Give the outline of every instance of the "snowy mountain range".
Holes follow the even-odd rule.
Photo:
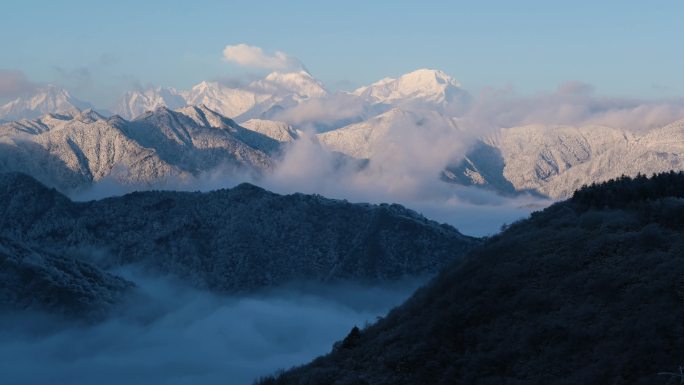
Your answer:
[[[89,103],[81,101],[71,96],[67,90],[51,85],[40,88],[32,95],[28,97],[20,97],[4,105],[0,106],[0,120],[8,121],[22,119],[33,119],[45,114],[52,113],[64,113],[72,111],[93,108]]]
[[[533,191],[554,198],[565,198],[584,185],[616,178],[622,175],[634,176],[640,173],[647,175],[674,170],[684,170],[684,119],[663,127],[639,133],[616,128],[595,125],[581,126],[532,125],[502,129],[496,133],[480,140],[460,163],[447,167],[443,175],[445,179],[459,183],[486,186],[502,191]]]
[[[0,170],[25,172],[49,184],[68,191],[110,177],[124,183],[154,184],[177,178],[181,179],[220,167],[233,172],[259,173],[273,167],[272,154],[279,151],[281,142],[255,130],[245,128],[204,106],[192,106],[174,111],[162,106],[131,121],[115,116],[106,118],[90,110],[59,114],[49,114],[35,120],[24,120],[0,125]],[[295,135],[293,129],[275,123],[263,122],[258,127],[269,134],[281,138],[288,134]]]
[[[241,87],[232,87],[216,82],[202,82],[187,90],[159,87],[126,93],[113,110],[120,115],[106,117],[94,111],[89,104],[75,99],[66,91],[53,86],[40,89],[34,97],[18,99],[0,107],[0,119],[11,120],[0,125],[0,170],[25,171],[45,182],[70,189],[113,175],[118,181],[152,184],[172,178],[186,178],[221,166],[228,170],[260,174],[275,168],[284,143],[297,141],[303,134],[303,129],[318,128],[317,141],[327,150],[387,167],[402,167],[393,161],[397,156],[422,157],[445,151],[443,147],[451,142],[455,159],[444,159],[434,176],[447,182],[484,187],[506,194],[528,191],[554,198],[566,198],[578,187],[622,175],[683,169],[682,121],[657,129],[635,132],[618,127],[596,126],[531,125],[501,128],[491,134],[464,133],[459,121],[471,98],[458,81],[439,70],[420,69],[395,78],[387,78],[351,92],[331,93],[307,71],[275,72]]]
[[[164,106],[174,109],[189,105],[204,105],[226,116],[242,121],[250,118],[265,117],[272,108],[288,108],[310,98],[325,97],[328,93],[322,83],[314,78],[306,71],[288,73],[273,72],[263,79],[250,83],[246,87],[236,88],[230,87],[217,82],[210,82],[204,81],[194,86],[190,90],[181,91],[171,88],[156,87],[141,91],[126,92],[113,111],[125,118],[132,119],[148,111]]]
[[[469,94],[461,86],[459,82],[442,71],[438,70],[420,69],[401,76],[397,79],[391,78],[386,78],[367,86],[356,89],[353,94],[361,97],[371,103],[375,104],[379,103],[402,107],[418,106],[441,110],[452,107],[458,110],[469,100]]]

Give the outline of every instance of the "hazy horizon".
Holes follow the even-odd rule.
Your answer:
[[[32,86],[51,83],[66,87],[76,96],[108,109],[124,91],[154,85],[186,89],[202,80],[242,81],[257,78],[272,70],[283,70],[295,64],[304,66],[332,90],[349,90],[420,68],[439,68],[459,80],[466,89],[478,93],[491,88],[512,90],[524,96],[550,92],[570,80],[591,84],[601,96],[654,99],[678,97],[684,90],[677,63],[682,63],[684,53],[668,44],[672,37],[684,34],[679,18],[684,8],[681,3],[670,1],[652,2],[649,7],[617,1],[597,2],[581,1],[563,4],[529,0],[514,3],[502,1],[473,2],[368,2],[320,3],[311,1],[222,3],[216,1],[122,2],[98,4],[96,8],[88,1],[72,0],[57,3],[35,0],[6,2],[4,11],[11,16],[0,27],[3,63],[0,68],[0,100],[8,100]],[[233,52],[233,60],[226,60],[226,47],[236,47],[242,44],[263,50],[261,61],[243,50]]]

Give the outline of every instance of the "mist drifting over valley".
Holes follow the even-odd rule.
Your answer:
[[[72,384],[147,384],[151,383],[178,384],[250,384],[254,379],[310,360],[331,350],[333,345],[355,325],[360,327],[377,319],[407,298],[426,278],[409,279],[382,285],[304,283],[243,295],[217,295],[191,288],[181,282],[159,277],[150,277],[141,272],[127,271],[122,276],[136,283],[138,287],[135,297],[115,310],[115,315],[101,322],[86,324],[40,313],[4,314],[0,319],[0,368],[6,381],[23,384],[67,383]],[[40,365],[40,370],[32,370],[36,365]]]
[[[684,36],[684,6],[671,2],[512,2],[364,1],[324,2],[117,1],[113,2],[9,0],[0,31],[0,382],[11,384],[250,384],[254,385],[567,384],[674,384],[683,378],[684,273],[684,90],[677,36]]]

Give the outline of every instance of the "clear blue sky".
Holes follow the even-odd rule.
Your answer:
[[[205,79],[241,77],[259,72],[222,61],[223,46],[242,43],[261,47],[267,51],[280,50],[301,60],[312,73],[333,89],[350,88],[422,67],[441,69],[458,79],[467,89],[476,90],[486,86],[512,86],[521,93],[549,92],[565,81],[574,80],[592,83],[600,94],[640,98],[684,97],[684,48],[684,2],[680,1],[437,1],[201,1],[148,1],[4,0],[0,25],[0,69],[22,70],[32,81],[61,83],[71,88],[77,96],[103,104],[111,103],[124,90],[136,83],[165,85],[184,88]]]

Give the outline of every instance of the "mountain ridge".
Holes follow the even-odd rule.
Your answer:
[[[25,171],[47,183],[57,186],[66,191],[77,189],[111,176],[122,183],[158,184],[173,178],[185,178],[220,167],[230,170],[258,173],[273,167],[273,156],[280,151],[282,143],[261,133],[239,126],[233,121],[205,107],[188,107],[175,111],[162,107],[144,114],[130,122],[116,115],[107,119],[91,110],[80,111],[62,115],[50,114],[33,121],[12,122],[0,125],[0,171]]]
[[[399,205],[355,204],[314,195],[296,194],[281,196],[249,184],[205,193],[161,191],[135,192],[123,196],[87,202],[73,202],[55,190],[44,186],[25,174],[0,174],[0,197],[8,203],[0,209],[0,233],[27,244],[37,244],[56,252],[75,255],[85,261],[106,269],[134,264],[158,274],[170,274],[193,286],[225,292],[232,292],[279,285],[295,280],[329,281],[333,280],[380,281],[431,273],[479,243],[478,239],[463,235],[451,226],[437,223]],[[96,260],[81,250],[101,250]]]

